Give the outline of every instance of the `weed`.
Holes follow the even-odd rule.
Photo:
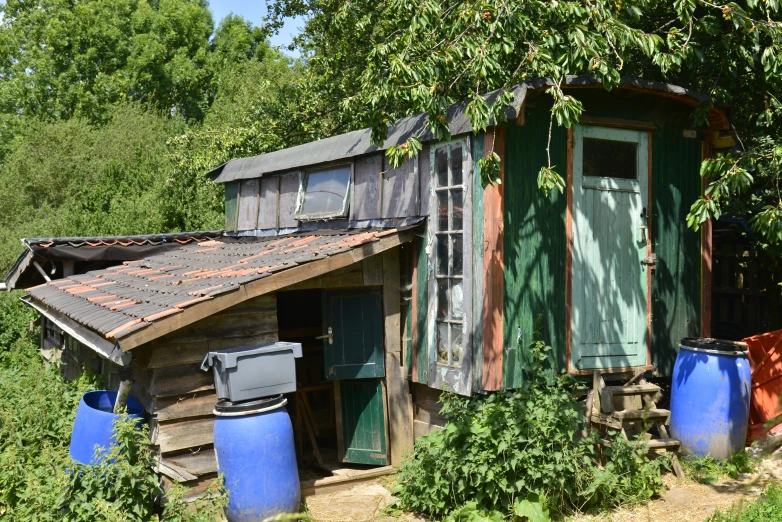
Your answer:
[[[688,478],[700,483],[710,484],[716,482],[722,478],[727,477],[735,479],[741,474],[754,472],[757,467],[756,461],[752,459],[746,451],[743,449],[733,455],[728,459],[720,461],[710,456],[701,457],[692,455],[685,456],[681,459]]]
[[[661,489],[661,472],[664,462],[650,462],[642,445],[616,438],[612,448],[603,454],[608,460],[602,468],[598,465],[597,434],[581,438],[583,414],[571,395],[577,383],[570,376],[556,376],[547,363],[549,348],[539,341],[529,347],[524,384],[520,389],[467,398],[445,393],[442,397],[442,413],[448,421],[445,427],[418,439],[415,444],[413,457],[401,467],[396,493],[399,508],[439,517],[449,516],[453,521],[493,520],[493,512],[516,515],[532,520],[547,520],[547,509],[555,515],[572,509],[585,510],[647,500]]]
[[[188,489],[179,486],[167,493],[167,502],[162,511],[156,504],[162,492],[153,469],[154,463],[147,429],[126,418],[115,425],[117,442],[94,467],[75,464],[69,456],[71,430],[79,401],[83,393],[96,387],[96,379],[84,376],[71,383],[66,382],[54,365],[47,367],[38,352],[38,331],[29,327],[34,315],[18,301],[18,295],[0,292],[0,519],[20,521],[106,521],[119,522],[163,520],[169,522],[205,522],[212,519],[225,502],[221,482],[216,483],[202,501],[192,504],[183,501]]]

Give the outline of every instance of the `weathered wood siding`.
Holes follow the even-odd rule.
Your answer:
[[[439,390],[433,389],[423,384],[412,384],[413,418],[413,426],[415,438],[425,435],[445,425],[446,421],[444,417],[440,414],[441,406],[439,400],[441,393]]]
[[[213,433],[214,417],[212,413],[216,398],[212,373],[200,371],[200,364],[208,351],[216,349],[238,347],[276,342],[278,337],[276,294],[267,294],[244,302],[183,329],[171,333],[147,345],[150,355],[146,364],[151,376],[149,392],[153,399],[153,442],[157,445],[163,463],[186,470],[191,475],[209,478],[217,469],[213,446]],[[195,481],[187,485],[197,485],[200,481]]]
[[[365,222],[383,219],[397,219],[424,216],[428,213],[429,195],[429,148],[427,144],[415,159],[406,158],[398,169],[390,169],[382,152],[353,159],[353,172],[348,219],[340,219],[334,222],[335,228],[346,228],[349,223]],[[244,232],[255,230],[272,231],[299,227],[301,223],[294,217],[299,195],[300,181],[306,170],[271,175],[260,179],[250,179],[226,184],[226,230]]]

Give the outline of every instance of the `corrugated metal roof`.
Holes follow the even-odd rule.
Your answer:
[[[217,239],[223,235],[223,231],[196,232],[119,236],[32,238],[22,238],[22,243],[26,248],[10,268],[5,277],[6,286],[9,291],[43,281],[36,270],[30,267],[33,260],[44,261],[111,261],[116,262],[136,260],[188,243]]]
[[[140,260],[53,281],[28,289],[28,297],[39,302],[108,338],[122,337],[202,301],[207,301],[218,295],[238,290],[242,285],[290,268],[341,253],[400,232],[394,229],[294,234],[281,237],[236,239],[224,238],[186,245]]]
[[[398,120],[389,130],[388,136],[382,147],[370,144],[371,129],[364,129],[261,155],[231,160],[208,173],[216,182],[221,183],[244,179],[257,178],[270,173],[283,172],[323,163],[354,157],[387,149],[405,142],[410,136],[417,135],[424,142],[436,139],[427,127],[428,116],[423,113]],[[668,94],[699,101],[707,99],[704,95],[679,86],[631,78],[623,78],[620,82],[620,87],[629,87]],[[553,83],[547,79],[536,79],[521,83],[511,88],[514,98],[513,103],[504,111],[508,120],[517,119],[528,90],[541,89]],[[448,109],[447,116],[450,121],[449,130],[452,136],[472,132],[470,121],[465,111],[468,102],[464,101],[453,105]],[[574,86],[603,85],[593,76],[566,76],[563,85]],[[492,105],[499,95],[499,91],[494,91],[484,96],[488,103]]]

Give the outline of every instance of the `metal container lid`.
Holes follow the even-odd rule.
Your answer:
[[[281,395],[234,403],[228,400],[219,400],[216,404],[213,413],[217,416],[228,417],[250,415],[269,411],[283,407],[287,404],[287,399]]]
[[[680,342],[680,347],[684,348],[691,351],[706,353],[717,355],[743,357],[748,356],[748,347],[747,343],[735,341],[707,338],[683,338]]]

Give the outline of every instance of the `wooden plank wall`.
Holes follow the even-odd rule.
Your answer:
[[[382,153],[359,157],[354,160],[353,184],[351,192],[349,222],[424,216],[428,214],[429,186],[429,148],[427,144],[415,159],[406,159],[398,169],[390,169]],[[283,174],[239,181],[226,184],[226,231],[275,230],[282,228],[296,228],[301,224],[295,217],[302,170]]]
[[[217,468],[213,447],[213,435],[214,417],[212,412],[216,399],[212,373],[200,371],[200,365],[207,352],[211,350],[277,342],[278,336],[276,294],[267,294],[244,302],[183,329],[171,333],[149,344],[150,355],[146,366],[150,373],[149,392],[153,400],[152,440],[158,447],[162,463],[167,469],[179,474],[187,486],[207,487],[208,479],[214,478]]]
[[[412,387],[413,417],[413,430],[415,440],[419,437],[427,434],[445,425],[446,421],[440,412],[441,406],[439,402],[441,391],[428,387],[427,385],[415,383]]]

